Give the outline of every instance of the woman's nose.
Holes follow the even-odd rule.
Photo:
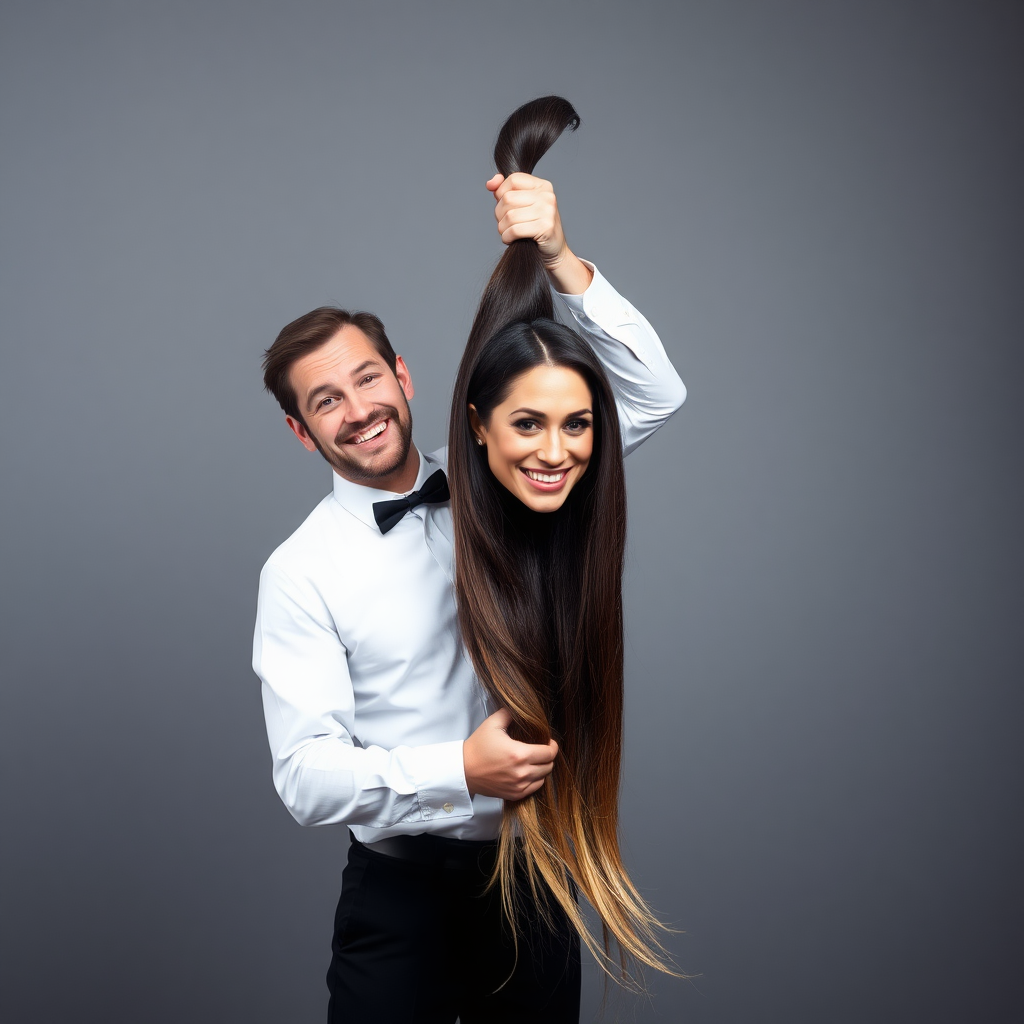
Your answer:
[[[557,465],[563,461],[565,456],[565,447],[559,434],[557,431],[545,436],[542,440],[542,446],[538,450],[537,454],[539,459],[551,465]]]

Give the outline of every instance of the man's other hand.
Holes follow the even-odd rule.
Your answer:
[[[505,245],[522,238],[536,241],[546,269],[551,276],[557,290],[565,294],[583,294],[592,279],[592,273],[572,252],[567,245],[553,188],[549,181],[523,172],[516,172],[506,178],[496,173],[486,184],[486,188],[493,193],[496,201],[495,212],[499,234]]]
[[[463,751],[465,776],[470,793],[500,798],[509,801],[518,801],[538,790],[552,770],[559,748],[553,739],[546,744],[527,744],[508,737],[507,729],[512,720],[509,711],[501,709],[486,719],[464,743]]]

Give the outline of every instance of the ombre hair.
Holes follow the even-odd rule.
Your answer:
[[[535,241],[521,240],[509,244],[484,291],[456,378],[450,419],[448,458],[454,531],[456,592],[461,635],[479,678],[493,702],[511,713],[510,736],[528,743],[559,742],[559,752],[544,786],[523,800],[505,803],[495,876],[507,918],[516,921],[515,876],[523,869],[539,912],[551,919],[552,903],[558,905],[605,971],[626,985],[636,985],[631,969],[644,965],[675,974],[655,934],[662,926],[633,885],[623,865],[618,844],[618,794],[622,743],[623,661],[622,574],[627,516],[621,440],[613,391],[593,349],[572,330],[554,321],[551,288]],[[539,365],[567,367],[580,374],[592,392],[595,447],[588,468],[557,511],[538,514],[520,503],[489,471],[485,447],[477,446],[467,410],[471,403],[485,424],[524,373]],[[500,173],[529,172],[561,133],[580,124],[575,109],[561,97],[544,97],[515,110],[500,131],[493,156]],[[602,923],[603,939],[595,937],[576,901],[577,891],[594,907]],[[618,945],[618,967],[610,955],[611,939]]]

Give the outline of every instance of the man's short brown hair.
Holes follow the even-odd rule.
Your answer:
[[[286,413],[305,425],[289,377],[290,368],[296,361],[325,344],[344,326],[351,325],[361,330],[394,373],[396,369],[396,356],[381,320],[373,314],[365,311],[350,312],[336,307],[323,306],[301,316],[284,327],[264,355],[263,366],[265,387],[275,398]]]

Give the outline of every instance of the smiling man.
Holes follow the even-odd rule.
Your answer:
[[[411,378],[402,358],[395,355],[378,318],[368,313],[350,314],[326,307],[312,312],[284,330],[291,333],[290,342],[272,348],[266,361],[267,387],[273,392],[291,392],[285,421],[308,451],[318,450],[339,475],[353,482],[371,484],[381,490],[400,492],[411,490],[418,462],[410,457],[412,445],[412,421],[408,401],[414,394]],[[333,332],[327,343],[317,344],[323,331]]]
[[[541,924],[527,939],[531,955],[513,958],[496,893],[484,894],[494,861],[503,800],[519,800],[545,784],[558,746],[521,744],[507,736],[508,712],[489,707],[460,643],[452,583],[452,530],[443,450],[424,456],[412,442],[412,376],[376,316],[322,306],[287,325],[265,355],[264,382],[284,410],[287,424],[308,452],[319,451],[334,471],[332,492],[270,557],[261,575],[252,665],[260,678],[276,789],[295,818],[305,825],[345,823],[353,834],[337,912],[328,981],[330,1021],[471,1024],[578,1020],[579,947],[554,942]],[[614,387],[625,451],[634,449],[679,407],[686,393],[652,327],[592,268],[567,248],[551,184],[528,174],[490,180],[501,240],[535,239],[568,319],[596,350]],[[560,504],[572,483],[586,471],[590,439],[590,396],[585,384],[542,373],[524,376],[503,419],[491,416],[497,469],[541,507]]]

